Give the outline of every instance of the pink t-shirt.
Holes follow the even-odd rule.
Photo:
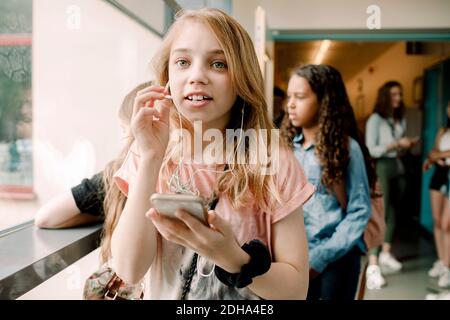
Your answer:
[[[271,233],[272,225],[284,218],[307,201],[314,192],[314,187],[309,183],[298,161],[291,150],[279,151],[282,163],[278,164],[279,171],[275,175],[276,187],[283,201],[270,212],[262,210],[252,198],[248,205],[237,210],[233,208],[227,197],[220,197],[215,209],[217,213],[231,224],[235,237],[240,245],[255,239],[263,241],[272,252]],[[157,254],[147,276],[145,298],[150,299],[179,299],[190,267],[194,252],[189,249],[166,240],[158,233],[157,240]],[[187,299],[260,299],[253,292],[246,288],[240,289],[230,288],[221,283],[213,273],[207,277],[214,265],[205,258],[200,257],[196,268],[204,271],[195,272]],[[224,169],[224,165],[210,165],[194,163],[182,163],[180,174],[182,182],[188,182],[191,176],[196,188],[200,191],[200,195],[207,199],[212,195],[214,185],[217,178]],[[114,176],[116,184],[123,193],[127,196],[129,185],[134,183],[139,162],[139,156],[132,145],[123,164]],[[161,172],[156,189],[157,193],[171,193],[167,184],[168,177]],[[174,169],[177,164],[172,164]]]

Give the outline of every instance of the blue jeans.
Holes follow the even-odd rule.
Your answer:
[[[336,261],[328,265],[323,272],[311,281],[310,280],[307,300],[324,300],[347,301],[354,300],[356,293],[359,279],[360,269],[360,260],[362,253],[360,249],[356,246],[347,253],[347,254]]]

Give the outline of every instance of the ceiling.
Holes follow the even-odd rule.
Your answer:
[[[367,42],[345,41],[332,41],[326,53],[322,63],[331,65],[338,69],[342,74],[344,80],[348,80],[368,65],[372,61],[392,47],[397,42]],[[275,42],[275,83],[281,87],[285,87],[285,83],[289,77],[292,69],[302,63],[313,63],[315,56],[320,48],[321,40],[316,41],[290,42]]]

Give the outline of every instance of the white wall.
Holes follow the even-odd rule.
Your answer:
[[[83,178],[101,170],[107,162],[115,157],[121,146],[121,132],[117,115],[118,108],[127,92],[137,84],[151,78],[149,62],[162,40],[130,19],[105,1],[99,0],[40,0],[33,2],[33,96],[34,186],[40,202],[45,201],[54,194],[77,183]]]
[[[253,38],[254,32],[254,11],[259,4],[266,10],[268,25],[270,29],[346,29],[366,29],[366,21],[369,15],[365,12],[369,5],[378,5],[381,10],[381,29],[407,29],[450,28],[450,1],[446,0],[344,0],[317,0],[313,1],[307,0],[233,0],[232,5],[233,15],[246,29]]]

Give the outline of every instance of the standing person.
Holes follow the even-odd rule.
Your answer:
[[[292,151],[281,143],[278,150],[271,150],[278,142],[278,136],[268,136],[265,144],[240,143],[234,139],[215,139],[216,148],[231,150],[224,164],[219,161],[209,164],[194,161],[190,156],[185,157],[183,149],[187,146],[195,158],[203,151],[169,134],[181,127],[192,136],[196,125],[201,131],[198,135],[214,132],[222,137],[229,130],[253,130],[257,135],[264,129],[273,129],[265,104],[263,80],[250,37],[237,21],[217,9],[204,8],[196,11],[181,11],[164,38],[161,50],[155,59],[155,73],[157,82],[166,86],[151,86],[139,92],[135,100],[132,127],[135,143],[115,177],[118,186],[128,198],[125,204],[119,199],[112,199],[110,210],[123,207],[117,226],[112,230],[106,230],[106,236],[111,236],[112,266],[119,277],[129,284],[138,283],[148,272],[145,299],[305,299],[308,283],[307,243],[301,206],[314,192],[313,186],[309,184]],[[204,225],[185,211],[176,211],[177,219],[167,218],[152,208],[149,200],[153,193],[174,193],[179,191],[197,194],[214,206],[208,213],[209,226]],[[274,174],[266,174],[261,162],[251,166],[247,160],[254,153],[269,155],[269,149],[273,160],[269,167],[275,169]]]
[[[450,287],[450,215],[449,200],[448,196],[449,192],[449,176],[450,154],[450,100],[447,106],[447,122],[446,127],[440,129],[437,134],[434,147],[429,154],[423,165],[423,171],[430,169],[434,164],[435,168],[430,184],[430,195],[433,217],[435,242],[438,258],[429,271],[428,275],[433,278],[438,278],[438,286],[443,288]]]
[[[418,138],[413,138],[405,137],[406,127],[406,122],[404,115],[403,91],[400,83],[396,81],[388,81],[379,89],[374,110],[366,124],[366,143],[371,155],[376,160],[376,173],[379,178],[383,192],[385,204],[386,232],[382,250],[378,257],[381,271],[385,274],[401,271],[402,265],[391,253],[391,246],[396,225],[396,219],[398,215],[399,205],[403,199],[406,186],[405,171],[401,158],[404,153],[410,149],[418,142]],[[380,248],[374,248],[371,252],[372,255],[378,255]]]
[[[348,121],[354,117],[341,75],[335,68],[325,65],[305,65],[295,70],[289,81],[287,109],[289,116],[285,118],[282,128],[282,135],[287,143],[291,144],[299,161],[305,169],[308,179],[316,188],[316,194],[304,205],[305,225],[308,237],[310,272],[310,285],[307,299],[314,300],[320,299],[331,300],[354,300],[360,272],[360,257],[367,250],[362,237],[371,213],[370,194],[368,176],[365,165],[365,158],[359,142],[364,146],[361,138],[356,133],[356,122]],[[371,183],[374,184],[376,177],[371,170]]]

